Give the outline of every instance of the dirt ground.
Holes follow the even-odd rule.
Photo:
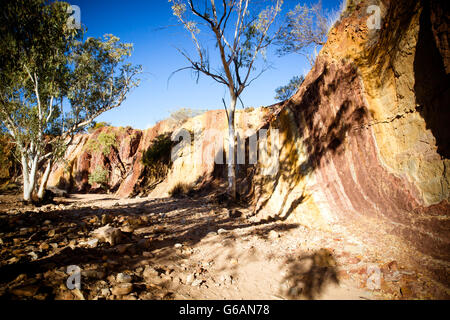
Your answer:
[[[313,230],[289,221],[266,221],[250,216],[246,209],[229,210],[206,198],[117,199],[109,195],[72,195],[68,198],[57,198],[56,203],[40,207],[24,206],[16,195],[0,195],[0,298],[5,299],[194,299],[423,299],[448,297],[420,272],[380,255],[379,250],[337,226],[331,231]],[[111,243],[96,239],[93,231],[104,226],[119,233],[119,238]],[[68,266],[80,267],[80,289],[68,290],[68,278],[73,284],[74,275]]]

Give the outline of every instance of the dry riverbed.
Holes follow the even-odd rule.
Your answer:
[[[56,203],[39,207],[23,206],[14,195],[1,195],[0,203],[0,298],[5,299],[126,299],[130,300],[143,299],[397,299],[432,298],[437,295],[427,278],[395,261],[380,257],[375,249],[336,226],[336,230],[326,232],[307,228],[299,224],[286,221],[260,221],[257,217],[245,218],[250,213],[243,209],[233,212],[205,199],[117,199],[108,195],[73,195],[68,199],[58,198]],[[76,266],[81,270],[80,289],[69,290],[66,285],[75,279],[68,270],[68,266]]]

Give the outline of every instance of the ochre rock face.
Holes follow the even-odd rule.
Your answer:
[[[183,129],[192,134],[192,143],[185,147],[173,163],[165,179],[156,185],[151,191],[150,196],[155,197],[163,197],[168,196],[168,192],[179,182],[194,184],[210,180],[215,167],[214,156],[221,151],[226,156],[227,136],[228,128],[225,110],[213,110],[188,120],[180,125],[172,120],[165,120],[146,130],[139,130],[128,128],[119,128],[111,127],[101,128],[90,134],[77,135],[68,149],[65,156],[65,160],[55,165],[49,178],[48,186],[56,186],[78,192],[84,192],[90,190],[96,191],[101,186],[96,184],[89,185],[89,176],[99,168],[104,168],[109,171],[109,177],[104,189],[114,192],[117,196],[126,197],[139,194],[139,190],[146,173],[142,160],[143,152],[149,148],[156,137],[163,134],[171,134]],[[259,108],[252,110],[238,111],[236,115],[236,123],[243,136],[248,137],[264,120],[269,112],[269,108]],[[111,135],[115,137],[115,146],[108,149],[107,155],[100,150],[90,150],[89,145],[98,141],[101,134]],[[223,147],[212,143],[217,137],[217,141],[223,141]]]
[[[265,186],[256,191],[256,211],[284,219],[288,218],[313,227],[330,228],[337,221],[360,232],[366,238],[372,237],[383,248],[383,242],[400,250],[414,249],[425,256],[416,256],[416,262],[425,266],[444,282],[449,284],[450,238],[449,206],[450,182],[450,111],[448,25],[448,5],[441,1],[353,1],[351,7],[331,31],[327,43],[319,54],[315,65],[294,97],[283,103],[271,128],[281,130],[280,171],[275,177],[256,177]],[[381,30],[369,30],[366,22],[368,18],[367,9],[369,4],[378,4],[381,9]]]
[[[314,66],[293,98],[272,108],[261,108],[239,112],[236,123],[245,138],[262,127],[269,129],[269,134],[279,129],[279,167],[274,175],[261,175],[265,163],[260,163],[251,179],[247,192],[256,215],[289,219],[308,226],[325,229],[333,228],[338,223],[387,250],[394,250],[393,255],[406,256],[432,273],[441,283],[449,284],[450,239],[449,206],[450,188],[450,92],[449,88],[450,54],[448,36],[449,6],[446,1],[385,0],[381,1],[349,1],[349,8],[329,34],[328,42],[321,51]],[[121,197],[131,196],[143,177],[142,153],[156,136],[178,129],[169,121],[163,121],[146,131],[116,128],[119,147],[107,157],[101,154],[89,154],[83,149],[89,139],[94,139],[102,131],[76,137],[66,154],[66,164],[55,166],[48,185],[70,183],[78,190],[86,190],[89,175],[99,165],[108,165],[113,170],[107,185]],[[205,154],[214,156],[218,151],[210,148],[210,138],[204,132],[215,130],[227,138],[227,119],[224,111],[210,111],[184,123],[182,127],[194,134],[195,142],[184,147],[164,180],[151,191],[150,197],[164,197],[177,182],[195,183],[211,179],[215,165],[201,160]],[[369,29],[367,7],[374,4],[380,7],[382,29]]]
[[[129,151],[134,151],[133,153],[129,152],[133,155],[130,162],[130,169],[121,184],[116,193],[118,196],[125,197],[129,196],[134,190],[135,186],[136,185],[144,170],[144,166],[142,162],[142,156],[144,151],[148,149],[151,144],[152,140],[158,136],[158,135],[170,132],[175,129],[167,122],[159,122],[159,123],[153,127],[146,130],[141,133],[141,137],[139,141],[136,145],[134,149]]]
[[[55,186],[80,192],[89,190],[89,175],[99,168],[103,168],[111,172],[104,188],[112,190],[117,190],[134,165],[142,135],[142,131],[129,128],[120,128],[106,127],[98,129],[91,134],[84,134],[76,135],[72,143],[68,148],[65,155],[64,160],[58,163],[54,166],[48,181],[48,186]],[[101,151],[101,145],[99,150],[93,150],[89,149],[90,142],[95,142],[100,134],[104,133],[114,137],[114,146],[109,148],[106,152]],[[95,184],[92,187],[96,188],[100,186]]]
[[[183,129],[191,134],[191,144],[185,145],[173,163],[166,179],[155,188],[149,195],[155,197],[168,196],[168,192],[179,182],[195,185],[210,181],[214,178],[215,162],[215,158],[219,154],[223,154],[222,163],[226,164],[226,156],[228,153],[228,132],[227,117],[224,110],[213,110],[188,120],[178,129]],[[249,135],[256,133],[261,124],[265,122],[271,108],[257,108],[253,109],[240,110],[236,112],[236,128],[242,138],[247,139]]]

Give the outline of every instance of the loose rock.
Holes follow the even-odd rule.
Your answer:
[[[24,297],[33,297],[36,293],[38,291],[38,287],[36,286],[25,286],[23,287],[15,288],[11,290],[11,294],[12,293],[17,296]]]
[[[220,234],[224,234],[228,233],[228,231],[222,228],[221,228],[217,230],[217,232],[220,236]]]
[[[101,241],[111,243],[109,244],[114,245],[120,242],[122,238],[122,233],[120,229],[112,227],[108,224],[103,227],[99,228],[95,230],[91,233],[92,235],[93,236]]]
[[[187,285],[191,284],[194,280],[194,276],[195,275],[191,274],[187,276],[186,279],[186,284],[189,284]]]
[[[276,230],[271,230],[268,235],[268,237],[270,240],[274,240],[279,238],[279,236],[278,232],[274,231]]]
[[[152,278],[155,277],[159,276],[158,272],[154,269],[152,267],[146,266],[143,272],[143,278],[147,280]]]
[[[201,286],[201,285],[204,281],[205,280],[197,279],[193,281],[191,285],[194,287],[197,286]]]
[[[132,277],[130,275],[123,273],[118,273],[116,277],[116,281],[120,283],[130,283],[132,281]]]
[[[133,285],[130,283],[121,283],[119,284],[113,288],[112,289],[111,291],[113,295],[120,296],[129,294],[132,290],[133,289]]]
[[[100,239],[91,239],[86,241],[80,242],[80,246],[91,248],[93,248],[97,247],[99,240]]]
[[[102,295],[100,296],[107,297],[111,294],[111,293],[109,289],[107,288],[103,288],[105,289],[102,289],[100,293]]]

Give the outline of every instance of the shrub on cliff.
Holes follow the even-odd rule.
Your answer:
[[[189,119],[202,114],[206,111],[202,110],[196,110],[188,108],[181,108],[175,111],[171,112],[170,113],[170,117],[168,118],[174,121],[178,124],[180,125],[187,121]]]
[[[284,101],[290,98],[298,89],[303,82],[304,80],[304,76],[302,75],[300,76],[295,76],[291,79],[287,85],[279,87],[276,90],[276,94],[275,99],[280,101]]]
[[[345,2],[341,4],[339,9],[331,10],[327,10],[322,7],[321,0],[316,3],[306,4],[299,3],[287,13],[285,22],[277,35],[276,42],[279,47],[276,52],[281,56],[288,54],[295,53],[300,54],[306,57],[311,67],[314,65],[317,54],[322,46],[326,43],[328,32],[330,29],[339,18],[346,5]]]
[[[179,182],[169,191],[169,195],[172,197],[178,198],[183,196],[191,194],[193,191],[193,187],[189,184],[187,184],[183,182]]]
[[[93,121],[91,125],[88,129],[88,132],[91,133],[92,133],[97,130],[97,129],[111,126],[111,124],[107,122],[97,122]]]
[[[107,132],[101,132],[96,139],[91,139],[87,142],[86,147],[86,151],[90,153],[97,152],[101,152],[105,156],[109,156],[112,148],[117,148],[118,146],[116,136],[114,132],[109,133]]]
[[[103,188],[105,187],[109,177],[109,170],[108,170],[105,168],[96,168],[89,176],[88,181],[91,186],[95,184],[97,184],[101,186]]]
[[[143,154],[142,161],[148,170],[149,175],[153,178],[156,179],[164,178],[166,175],[171,164],[171,151],[174,143],[171,139],[171,134],[169,133],[158,135],[153,141],[151,145]]]

